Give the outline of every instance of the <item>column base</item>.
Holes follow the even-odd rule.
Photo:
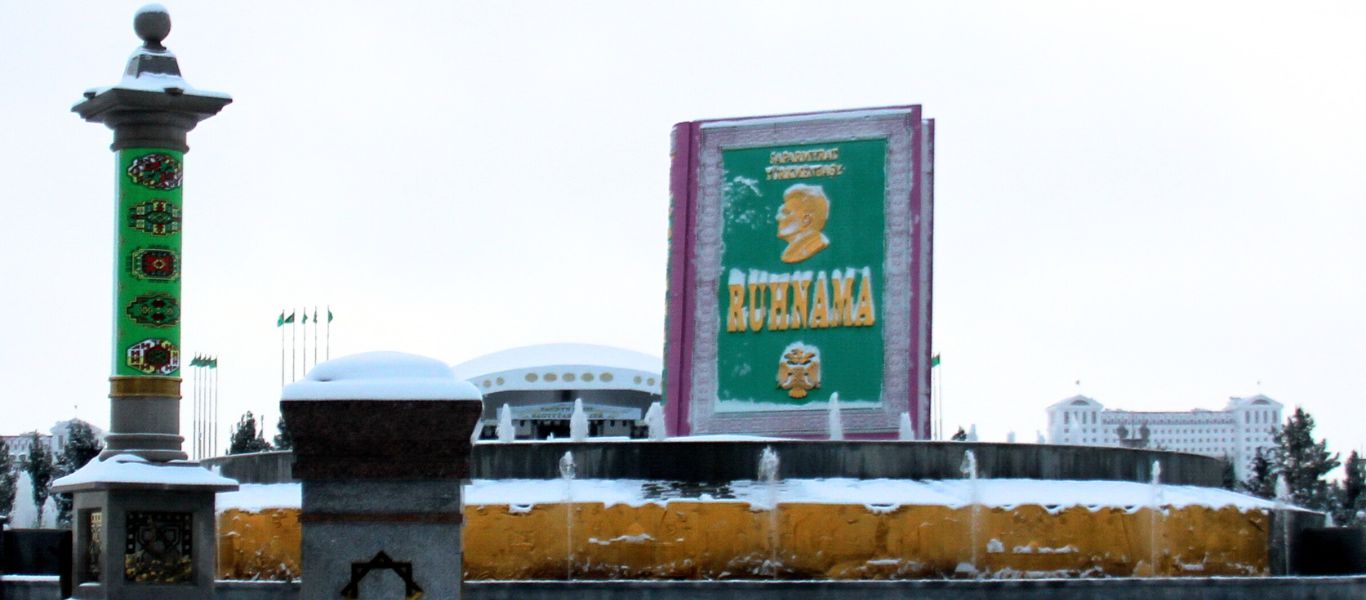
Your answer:
[[[212,473],[194,462],[151,462],[137,455],[123,454],[107,459],[95,460],[73,474],[53,482],[53,491],[73,493],[73,597],[82,600],[213,600],[217,550],[215,493],[237,489],[237,482]]]

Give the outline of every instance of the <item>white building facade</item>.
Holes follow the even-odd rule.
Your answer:
[[[1242,482],[1249,474],[1252,461],[1259,450],[1268,451],[1274,447],[1274,435],[1281,425],[1283,404],[1259,393],[1250,397],[1232,397],[1222,411],[1198,410],[1174,412],[1144,412],[1106,409],[1094,399],[1079,395],[1065,399],[1048,407],[1049,441],[1056,444],[1111,446],[1171,450],[1228,459],[1233,463],[1236,477]]]
[[[53,425],[49,434],[38,434],[38,441],[45,446],[54,459],[62,452],[70,437],[70,429],[76,419],[66,421],[60,421]],[[16,465],[23,464],[32,450],[31,445],[34,437],[29,433],[14,435],[6,435],[0,436],[6,443],[10,455]],[[99,428],[86,423],[95,434],[96,438],[103,441],[105,432]]]

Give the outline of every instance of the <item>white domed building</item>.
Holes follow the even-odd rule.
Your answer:
[[[623,348],[597,345],[561,343],[512,348],[483,356],[452,366],[454,373],[480,390],[484,397],[483,439],[496,438],[495,426],[498,420],[498,410],[505,404],[510,407],[518,439],[568,438],[570,434],[570,420],[575,399],[581,399],[590,422],[589,435],[593,437],[645,437],[646,429],[643,418],[651,403],[661,401],[663,359]]]

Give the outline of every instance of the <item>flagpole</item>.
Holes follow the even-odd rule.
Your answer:
[[[285,342],[283,324],[284,313],[283,309],[277,323],[277,328],[280,329],[281,339],[281,387],[283,388],[286,382],[285,377]]]
[[[317,340],[317,330],[318,312],[315,304],[314,315],[314,366],[318,365]]]
[[[297,348],[297,322],[293,319],[294,315],[292,313],[290,322],[291,328],[291,352],[290,350],[291,376],[290,381],[297,381],[297,363],[295,359],[295,348]]]
[[[204,406],[205,395],[204,392],[204,370],[201,362],[196,360],[195,373],[196,411],[196,421],[194,429],[195,433],[195,452],[197,456],[196,460],[203,458]],[[200,359],[197,354],[196,359]]]
[[[301,369],[299,375],[300,378],[306,376],[308,367],[307,364],[307,314],[305,309],[301,320],[302,334],[302,346],[300,350],[300,355]]]
[[[190,369],[191,379],[194,383],[190,397],[194,399],[194,412],[190,419],[190,458],[198,461],[199,455],[199,355],[195,353],[194,358],[190,362]]]
[[[204,426],[205,400],[204,377],[205,375],[201,356],[196,355],[197,360],[195,368],[196,392],[196,420],[195,431],[196,437],[195,444],[195,451],[198,457],[196,458],[203,458],[203,444]]]
[[[330,360],[330,325],[332,321],[332,313],[330,309],[330,305],[327,305],[327,311],[328,315],[326,331],[326,352],[325,356],[327,360]]]
[[[212,415],[209,437],[211,444],[209,455],[214,457],[217,453],[217,426],[219,402],[219,389],[218,385],[219,379],[217,357],[213,357],[213,388]]]

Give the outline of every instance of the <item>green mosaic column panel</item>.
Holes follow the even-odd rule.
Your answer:
[[[180,368],[180,326],[183,152],[153,148],[127,148],[117,152],[118,178],[117,239],[115,339],[113,374],[117,376],[178,376]]]

